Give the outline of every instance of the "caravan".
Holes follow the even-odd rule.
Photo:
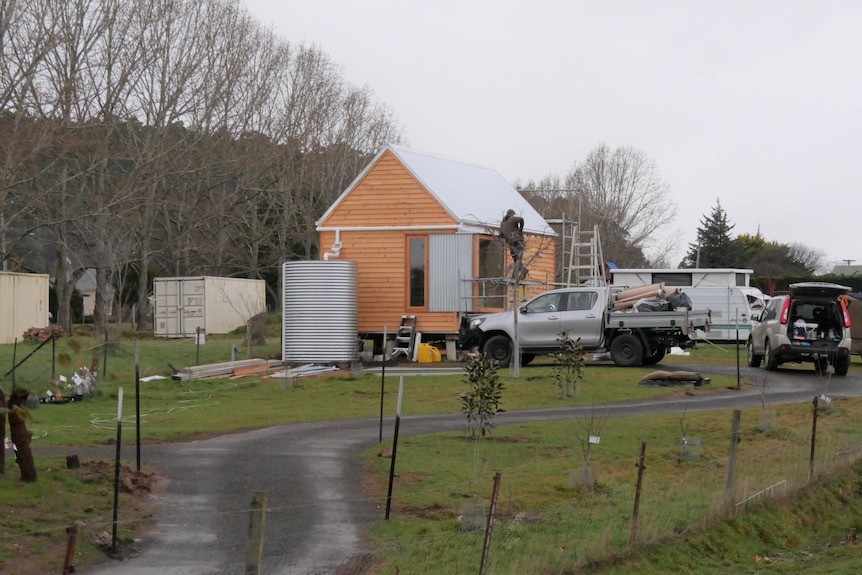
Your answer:
[[[669,293],[677,289],[689,296],[694,310],[710,309],[712,318],[711,331],[707,334],[700,334],[700,338],[712,341],[747,341],[750,332],[752,313],[761,311],[765,306],[766,297],[758,288],[750,286],[751,269],[696,268],[698,269],[610,269],[611,281],[614,286],[631,287],[658,284],[663,284]]]

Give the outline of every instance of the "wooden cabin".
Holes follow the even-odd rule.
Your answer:
[[[317,221],[322,259],[343,259],[357,262],[357,292],[358,326],[361,337],[375,341],[375,354],[380,352],[384,329],[393,336],[405,317],[415,317],[415,330],[423,334],[422,341],[438,343],[457,334],[463,314],[508,309],[511,296],[512,259],[499,233],[499,225],[508,208],[524,218],[526,247],[524,260],[529,271],[521,286],[521,298],[552,286],[555,278],[555,231],[495,169],[417,152],[391,144],[381,151]]]

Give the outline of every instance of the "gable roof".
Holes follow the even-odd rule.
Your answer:
[[[461,226],[461,231],[483,231],[488,227],[497,228],[507,210],[512,209],[524,219],[524,232],[548,235],[556,235],[552,228],[515,188],[510,185],[497,171],[492,168],[418,152],[389,143],[367,166],[320,218],[317,222],[318,227],[376,164],[387,151],[391,152],[413,176]]]

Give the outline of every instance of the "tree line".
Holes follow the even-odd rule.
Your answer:
[[[277,289],[280,264],[290,260],[317,257],[315,221],[385,143],[401,141],[401,130],[391,111],[367,88],[349,85],[339,69],[318,47],[290,44],[256,21],[236,0],[0,0],[0,269],[51,272],[58,304],[56,322],[70,328],[70,301],[75,284],[88,267],[97,269],[96,322],[103,322],[110,287],[119,287],[118,304],[137,311],[138,326],[143,329],[151,278],[155,275],[218,275],[268,279],[271,292]]]
[[[671,226],[676,214],[676,207],[670,196],[669,187],[662,179],[654,162],[641,151],[630,147],[611,148],[602,143],[590,152],[583,162],[576,162],[563,178],[552,174],[540,180],[516,185],[537,211],[546,217],[566,217],[588,232],[598,227],[604,259],[613,262],[620,268],[749,268],[769,286],[783,285],[779,277],[809,277],[826,272],[828,264],[824,253],[799,243],[788,244],[767,240],[761,233],[732,235],[734,226],[719,202],[699,222],[696,243],[689,244],[687,253],[679,263],[673,265],[669,260],[675,247]]]

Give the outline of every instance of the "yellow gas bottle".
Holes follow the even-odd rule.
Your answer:
[[[442,361],[442,356],[439,349],[430,344],[420,343],[418,351],[418,363],[429,363]]]

